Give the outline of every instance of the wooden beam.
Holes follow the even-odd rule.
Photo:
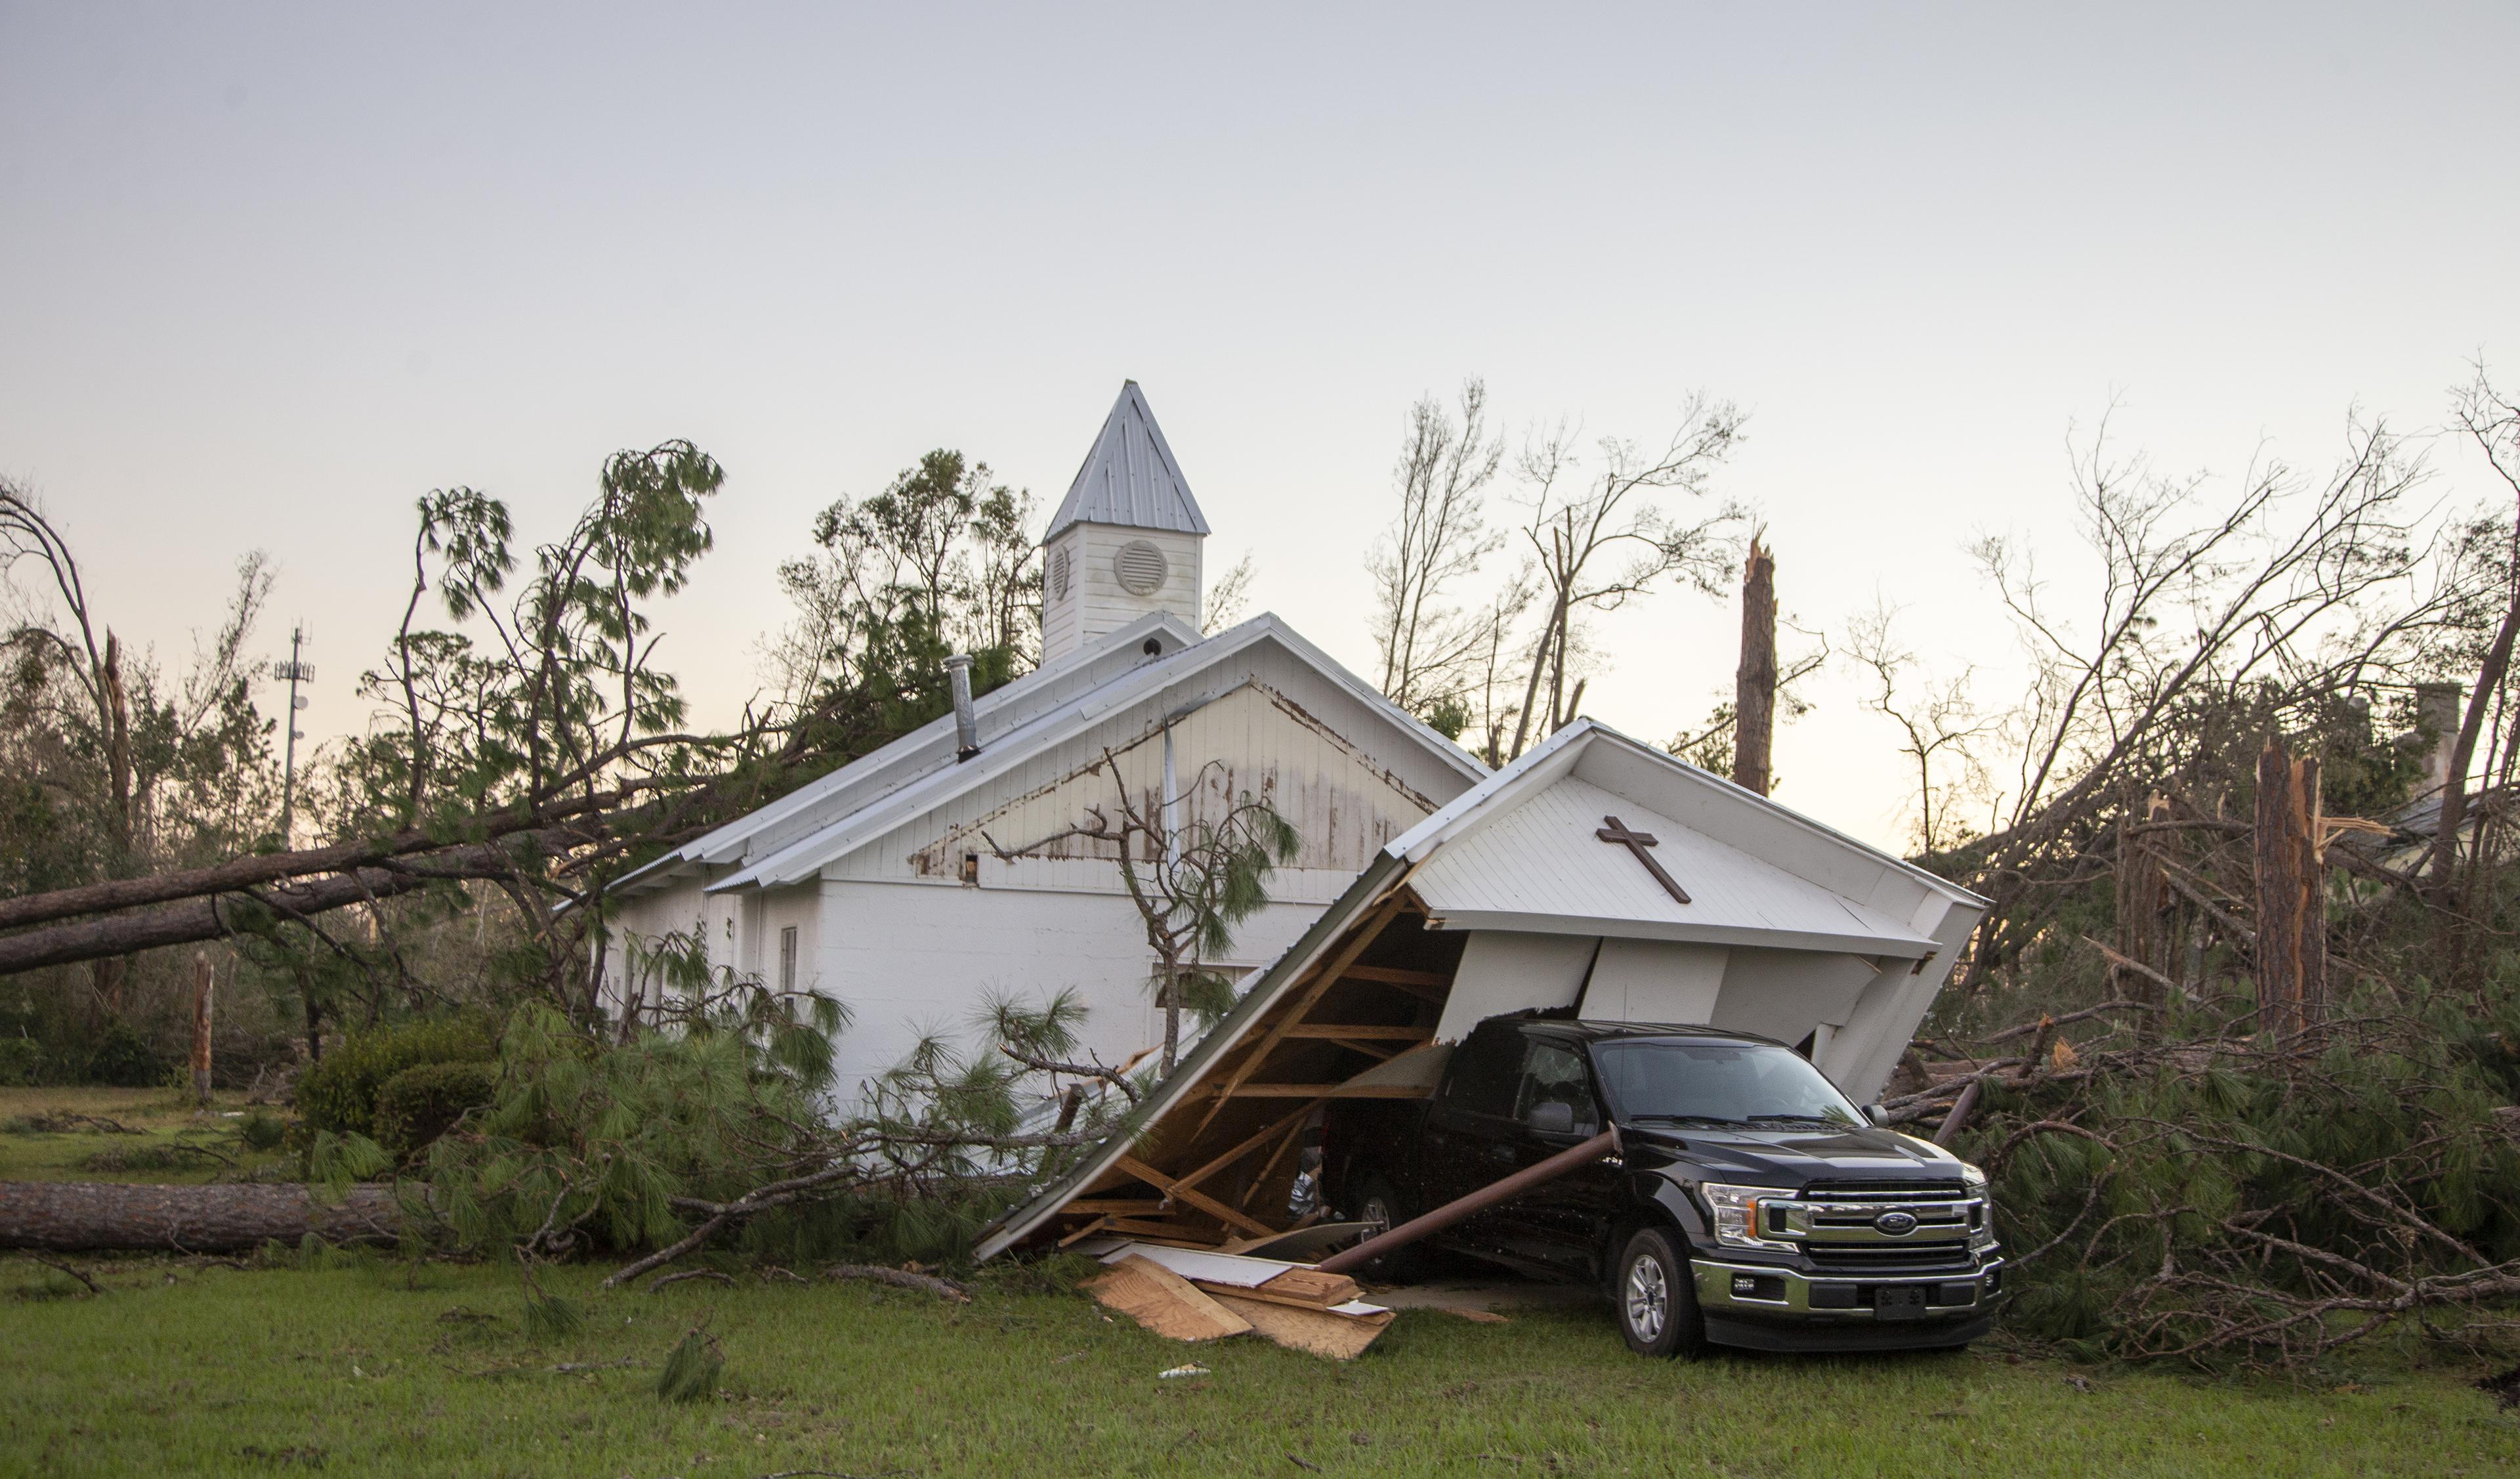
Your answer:
[[[1155,1187],[1173,1200],[1186,1203],[1229,1225],[1265,1236],[1274,1234],[1278,1229],[1193,1188],[1183,1184],[1180,1180],[1133,1157],[1124,1155],[1116,1161],[1115,1168]]]
[[[1452,978],[1445,973],[1402,968],[1351,965],[1340,973],[1344,978],[1385,984],[1435,987],[1449,986]]]
[[[1303,1127],[1300,1123],[1290,1129],[1256,1174],[1240,1199],[1240,1205],[1248,1207],[1252,1198],[1269,1180],[1273,1172],[1288,1150],[1300,1140]]]
[[[1429,1097],[1433,1090],[1427,1086],[1397,1084],[1337,1085],[1247,1083],[1216,1091],[1219,1098],[1282,1098],[1310,1097],[1347,1099],[1409,1099]]]
[[[1311,984],[1299,994],[1274,1028],[1237,1064],[1215,1103],[1192,1131],[1193,1137],[1211,1123],[1234,1089],[1249,1078],[1284,1038],[1287,1031],[1297,1025],[1326,993],[1346,973],[1356,960],[1400,911],[1403,897],[1396,890],[1362,920],[1350,937]]]
[[[1109,1216],[1100,1216],[1081,1225],[1058,1239],[1058,1246],[1063,1248],[1111,1226],[1116,1220]]]
[[[1219,1234],[1175,1224],[1150,1224],[1130,1220],[1112,1219],[1104,1230],[1146,1241],[1158,1242],[1176,1246],[1212,1249],[1219,1247],[1225,1239]]]
[[[1112,1197],[1114,1198],[1080,1198],[1066,1204],[1060,1209],[1062,1213],[1130,1215],[1145,1214],[1160,1216],[1164,1211],[1162,1203],[1157,1199]]]
[[[1301,1129],[1301,1124],[1323,1101],[1315,1100],[1277,1120],[1180,1179],[1176,1184],[1183,1186],[1198,1186],[1218,1172],[1233,1164],[1282,1132]]]
[[[1390,1040],[1413,1042],[1431,1040],[1432,1029],[1423,1027],[1306,1023],[1290,1027],[1284,1036],[1291,1039],[1322,1039]]]

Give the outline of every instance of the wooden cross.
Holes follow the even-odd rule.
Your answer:
[[[1603,842],[1627,847],[1651,874],[1656,881],[1681,904],[1691,903],[1691,899],[1645,849],[1657,846],[1659,841],[1652,835],[1629,830],[1616,816],[1604,815],[1604,826],[1597,830],[1597,837]]]

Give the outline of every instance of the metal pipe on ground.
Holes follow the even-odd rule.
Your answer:
[[[1482,1188],[1399,1225],[1315,1266],[1322,1272],[1347,1272],[1454,1225],[1481,1211],[1618,1151],[1616,1127]]]

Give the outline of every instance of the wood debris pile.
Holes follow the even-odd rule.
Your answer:
[[[1109,1270],[1085,1285],[1098,1301],[1166,1338],[1196,1342],[1253,1333],[1283,1347],[1336,1360],[1349,1360],[1365,1351],[1393,1320],[1391,1310],[1360,1301],[1358,1285],[1346,1275],[1326,1273],[1298,1263],[1124,1241],[1100,1253]]]

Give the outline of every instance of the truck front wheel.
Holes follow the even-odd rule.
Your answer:
[[[1650,1357],[1695,1356],[1705,1349],[1704,1328],[1687,1257],[1666,1229],[1651,1225],[1638,1230],[1629,1240],[1616,1266],[1612,1291],[1623,1335],[1632,1351]]]
[[[1368,1239],[1410,1220],[1413,1215],[1390,1182],[1379,1175],[1368,1175],[1358,1183],[1356,1218],[1369,1225]],[[1406,1245],[1373,1261],[1369,1270],[1379,1280],[1398,1283],[1413,1283],[1423,1276],[1428,1267],[1423,1243]]]

